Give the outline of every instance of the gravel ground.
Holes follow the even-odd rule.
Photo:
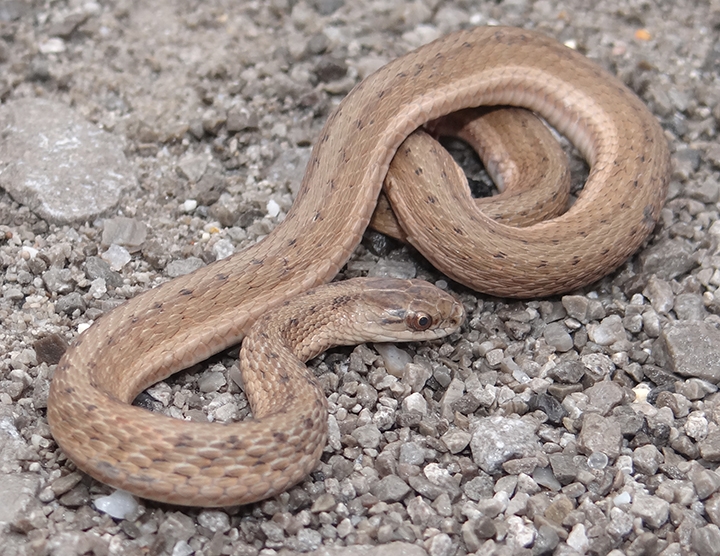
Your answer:
[[[463,2],[368,0],[152,2],[35,2],[0,0],[0,315],[0,554],[121,555],[396,554],[444,556],[468,554],[720,554],[720,395],[720,268],[718,215],[720,152],[716,136],[720,112],[720,3],[716,0],[656,3],[608,0],[587,8],[578,0]],[[312,144],[329,112],[358,80],[390,59],[447,32],[473,25],[498,23],[538,29],[582,51],[631,85],[661,121],[673,151],[674,172],[666,207],[649,245],[610,277],[573,295],[521,303],[481,296],[451,285],[470,313],[462,332],[434,345],[368,346],[332,351],[312,363],[330,401],[330,441],[318,469],[307,480],[277,498],[246,507],[217,510],[175,508],[131,499],[122,519],[107,515],[109,488],[76,471],[54,444],[44,416],[48,387],[58,349],[101,314],[143,290],[243,248],[270,232],[290,207]],[[232,352],[216,357],[196,373],[183,373],[141,395],[140,403],[173,416],[222,422],[246,416],[248,408],[235,381],[239,372]],[[387,244],[379,257],[368,242],[359,248],[343,275],[370,273],[441,279],[416,253]]]

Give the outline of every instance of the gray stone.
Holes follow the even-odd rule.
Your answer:
[[[463,524],[461,528],[462,537],[468,551],[473,552],[479,550],[485,540],[494,537],[497,532],[496,528],[492,520],[486,517],[475,518],[470,519]]]
[[[649,299],[656,312],[662,314],[667,314],[673,308],[674,302],[674,296],[670,284],[666,281],[660,279],[653,275],[648,281],[647,285],[643,291],[643,295]]]
[[[51,488],[56,496],[60,496],[68,492],[78,484],[83,478],[81,473],[77,472],[73,472],[59,478],[52,482]]]
[[[604,346],[608,346],[627,339],[626,333],[620,315],[610,315],[602,320],[599,325],[592,326],[588,326],[588,335],[591,341]]]
[[[668,520],[670,506],[668,502],[660,498],[638,492],[634,494],[632,503],[630,509],[631,513],[641,518],[646,525],[652,528],[656,529],[662,526]]]
[[[206,265],[202,260],[196,257],[189,257],[185,259],[175,260],[169,263],[166,268],[166,271],[169,277],[174,278],[188,274]]]
[[[718,525],[720,522],[720,495],[717,494],[705,501],[704,508],[706,513],[714,525]]]
[[[16,201],[27,206],[45,220],[57,224],[90,221],[115,209],[124,191],[137,187],[136,179],[123,152],[121,142],[118,138],[90,123],[64,104],[37,98],[11,100],[0,108],[0,129],[4,135],[0,146],[0,186],[11,194]]]
[[[425,460],[424,451],[420,445],[414,442],[408,442],[401,445],[398,459],[399,463],[403,463],[413,465],[421,465]]]
[[[584,413],[582,427],[577,440],[578,449],[584,454],[589,455],[595,452],[600,452],[606,455],[613,460],[619,456],[622,443],[622,436],[620,428],[617,423],[613,420],[594,413]]]
[[[466,448],[472,438],[471,434],[460,429],[451,429],[441,437],[443,443],[451,453],[456,454],[460,452]]]
[[[455,553],[455,547],[450,536],[444,533],[440,533],[435,535],[429,540],[428,549],[429,556],[450,556]]]
[[[399,502],[411,491],[411,487],[399,477],[395,475],[388,475],[376,483],[371,489],[372,494],[382,501],[385,502]]]
[[[375,266],[368,272],[368,276],[373,277],[383,277],[403,279],[411,279],[416,277],[417,273],[417,269],[414,263],[410,262],[384,259],[379,259]]]
[[[71,315],[76,311],[84,312],[86,309],[86,303],[81,294],[75,292],[70,293],[70,294],[60,297],[55,304],[55,309],[56,313]]]
[[[714,524],[709,524],[707,526],[693,530],[691,535],[692,547],[699,556],[716,556],[720,555],[720,528]]]
[[[633,465],[637,470],[646,475],[654,475],[662,461],[662,456],[656,447],[652,444],[648,444],[635,449],[633,453]]]
[[[710,382],[696,378],[691,378],[677,384],[676,388],[676,392],[691,401],[702,399],[707,395],[718,391],[718,387]]]
[[[130,253],[138,251],[144,242],[147,236],[147,228],[146,224],[134,218],[120,217],[116,217],[111,219],[106,219],[103,223],[102,243],[104,246],[117,245],[124,246]]]
[[[213,392],[217,392],[220,388],[226,384],[226,380],[222,372],[214,371],[206,371],[200,378],[198,382],[198,387],[200,391],[206,393]]]
[[[3,523],[13,523],[22,518],[36,503],[36,497],[40,484],[40,476],[29,473],[0,474],[0,530]],[[0,448],[2,447],[0,440]]]
[[[608,415],[612,409],[620,404],[624,398],[624,392],[621,386],[612,381],[603,380],[589,388],[584,392],[588,397],[588,408],[596,410],[603,416]]]
[[[654,274],[659,278],[665,280],[671,280],[684,273],[696,266],[696,262],[693,256],[694,250],[685,240],[678,238],[661,242],[644,250],[640,253],[639,258],[642,273],[649,275]]]
[[[494,416],[475,420],[471,424],[471,430],[472,438],[470,444],[474,462],[487,473],[492,473],[500,470],[502,464],[510,459],[521,457],[528,457],[534,454],[539,448],[535,427],[525,420],[498,416]]]
[[[691,467],[687,474],[688,477],[693,484],[698,496],[700,500],[704,500],[720,489],[720,476],[715,471],[705,468],[696,462],[692,462]]]
[[[558,534],[553,528],[547,525],[541,525],[538,530],[534,545],[533,546],[533,554],[550,554],[556,548],[560,541]]]
[[[421,496],[415,496],[407,505],[407,512],[413,524],[425,527],[427,526],[431,519],[438,515],[437,514],[433,507],[426,503]]]
[[[702,296],[694,293],[684,293],[678,295],[675,299],[673,309],[679,320],[686,321],[701,321],[708,315],[704,305]]]
[[[228,514],[226,512],[218,510],[203,510],[198,516],[197,518],[200,525],[208,529],[214,533],[218,532],[225,533],[230,529],[230,522]]]
[[[472,479],[463,485],[463,491],[469,499],[476,501],[485,498],[489,498],[493,496],[493,487],[494,483],[491,477],[483,473],[483,474]]]
[[[587,315],[589,304],[589,299],[584,296],[567,295],[562,297],[562,304],[568,315],[573,318],[583,323],[588,323]]]
[[[564,361],[559,363],[548,371],[548,376],[557,381],[568,384],[577,384],[585,374],[586,368],[581,361],[574,360],[572,361]]]
[[[351,436],[356,439],[359,445],[364,448],[377,448],[379,444],[382,435],[378,428],[375,424],[371,423],[357,428],[351,432]]]
[[[591,353],[586,355],[582,356],[581,360],[585,368],[585,372],[595,381],[599,381],[610,375],[615,370],[615,366],[611,359],[607,355],[600,353]]]
[[[720,430],[715,430],[709,434],[703,441],[698,444],[701,455],[706,461],[715,462],[720,462]]]
[[[659,366],[663,367],[667,366],[671,371],[683,376],[696,377],[715,384],[720,381],[720,330],[705,322],[675,322],[665,327],[658,341],[653,348],[653,354]]]
[[[427,552],[420,546],[406,542],[393,542],[377,546],[369,545],[357,545],[344,547],[334,546],[321,547],[314,551],[308,553],[308,556],[427,556]]]
[[[548,344],[556,349],[556,351],[563,352],[569,351],[573,347],[574,343],[572,337],[568,332],[566,328],[562,323],[554,322],[547,325],[543,333],[543,336]]]
[[[85,274],[88,279],[93,280],[100,278],[104,280],[107,285],[114,287],[120,287],[123,283],[123,278],[121,274],[112,270],[109,264],[99,257],[93,256],[87,258],[84,265]]]
[[[550,454],[548,457],[553,474],[557,480],[562,485],[567,485],[573,482],[577,476],[580,467],[574,458],[583,456],[574,456],[567,454]]]

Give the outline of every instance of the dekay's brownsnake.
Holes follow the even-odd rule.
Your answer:
[[[502,295],[544,295],[588,283],[615,267],[638,247],[654,225],[664,198],[669,163],[667,147],[661,128],[640,101],[618,81],[580,55],[539,34],[513,28],[480,28],[447,36],[395,60],[359,84],[330,117],[315,146],[300,191],[286,219],[264,241],[240,253],[140,295],[107,314],[76,340],[56,369],[48,403],[48,420],[58,444],[80,468],[102,481],[148,498],[182,504],[216,506],[249,502],[269,495],[299,479],[296,474],[289,480],[282,466],[302,455],[297,447],[277,445],[294,418],[281,411],[281,431],[260,427],[259,434],[243,436],[253,425],[246,423],[224,426],[181,422],[127,405],[146,387],[239,341],[264,312],[334,277],[358,243],[369,220],[390,161],[401,143],[419,125],[455,110],[478,105],[516,105],[534,110],[573,141],[590,163],[591,171],[585,192],[567,213],[552,221],[522,229],[508,229],[490,222],[480,241],[487,244],[487,259],[481,263],[502,268],[508,281],[484,288]],[[406,205],[427,203],[428,193],[417,191],[394,206],[412,238],[423,236]],[[316,412],[305,423],[311,435],[324,439],[325,417]],[[528,259],[536,270],[529,277],[516,273],[515,258]],[[277,370],[267,370],[259,392],[282,381]],[[226,449],[253,463],[243,471],[222,451]],[[254,465],[264,470],[260,482],[271,486],[252,489]],[[440,245],[431,260],[447,257],[447,245]],[[435,209],[443,203],[441,191],[433,193]],[[466,255],[461,249],[458,275],[463,274]],[[303,472],[311,469],[320,451],[315,450]],[[451,226],[440,237],[463,235]],[[420,223],[442,226],[422,215]]]

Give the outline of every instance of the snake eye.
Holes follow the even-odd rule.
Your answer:
[[[416,331],[424,331],[430,328],[432,324],[432,318],[428,314],[420,312],[416,313],[413,312],[407,315],[406,319],[406,323],[408,327]]]

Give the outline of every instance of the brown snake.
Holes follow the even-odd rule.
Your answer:
[[[262,243],[142,294],[105,315],[76,339],[55,370],[48,403],[48,420],[57,443],[77,466],[101,481],[151,499],[187,505],[219,506],[245,503],[269,496],[297,481],[317,463],[327,424],[313,391],[301,389],[294,393],[309,399],[310,415],[302,420],[310,447],[286,443],[298,417],[289,399],[270,400],[283,381],[283,371],[273,367],[259,370],[262,379],[245,378],[254,414],[265,418],[226,426],[178,421],[128,405],[146,387],[239,342],[261,315],[336,275],[358,244],[372,214],[384,178],[396,150],[419,125],[459,109],[483,105],[516,105],[536,111],[577,146],[592,167],[584,193],[567,213],[546,223],[516,229],[490,222],[479,242],[488,244],[483,265],[500,268],[506,279],[482,287],[502,296],[545,295],[589,283],[617,266],[642,243],[657,219],[664,198],[670,162],[662,129],[640,101],[620,82],[577,53],[535,32],[510,28],[479,28],[450,35],[393,61],[355,87],[329,119],[315,146],[299,193],[287,217]],[[395,199],[394,185],[387,191],[411,241],[421,236],[410,204],[428,205],[429,193],[417,190],[409,198]],[[419,223],[435,227],[443,244],[427,258],[442,263],[457,247],[451,242],[465,231],[421,215]],[[469,255],[461,247],[451,275],[462,278]],[[269,428],[262,403],[277,403],[276,429]],[[340,312],[344,297],[319,292]],[[434,209],[445,204],[442,191],[432,193]],[[526,258],[532,270],[530,277],[517,270]],[[313,310],[301,318],[313,320]],[[302,458],[302,467],[291,467]]]

